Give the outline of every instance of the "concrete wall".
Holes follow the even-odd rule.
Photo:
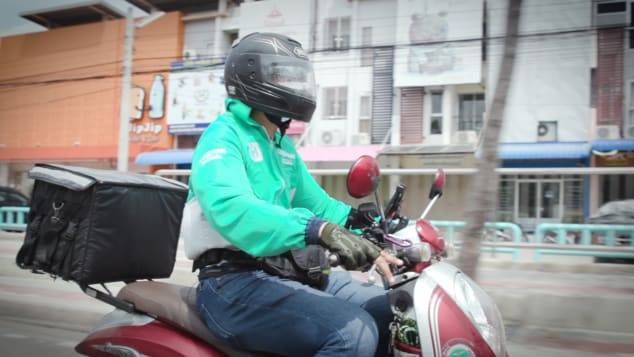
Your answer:
[[[588,141],[591,122],[590,105],[590,75],[593,53],[592,34],[588,31],[568,34],[524,37],[519,39],[513,77],[507,100],[506,121],[502,136],[502,142],[536,142],[538,121],[558,121],[558,141]],[[522,11],[520,25],[520,33],[525,35],[587,28],[591,26],[591,1],[567,2],[555,2],[548,0],[527,0],[522,2]],[[490,41],[488,57],[488,80],[486,84],[487,102],[491,100],[498,74],[503,47],[502,39]],[[504,36],[505,24],[506,0],[488,0],[488,21],[489,37]]]
[[[120,77],[125,21],[115,20],[84,25],[60,28],[44,32],[4,38],[0,52],[0,81],[17,83],[0,93],[0,161],[67,160],[84,160],[113,159],[116,155],[119,121]],[[133,76],[133,86],[143,86],[146,92],[146,106],[154,74],[162,74],[167,80],[169,64],[182,54],[182,29],[180,13],[170,13],[136,32],[134,72],[143,72]],[[161,126],[161,131],[150,138],[147,133],[131,134],[130,156],[132,160],[140,151],[171,147],[171,139],[164,124],[164,119],[152,120],[152,124]],[[46,84],[29,85],[23,83],[30,82],[54,81]],[[135,124],[149,123],[149,119],[145,117]],[[84,80],[66,80],[70,78],[84,78]]]

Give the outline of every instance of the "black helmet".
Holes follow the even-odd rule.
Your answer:
[[[254,109],[265,113],[269,119],[273,117],[295,119],[307,122],[311,120],[315,107],[315,83],[313,67],[299,42],[282,35],[271,33],[252,33],[243,38],[233,46],[226,60],[224,80],[226,89],[229,97],[239,99]]]

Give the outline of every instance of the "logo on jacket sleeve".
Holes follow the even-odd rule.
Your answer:
[[[248,148],[249,154],[251,158],[254,162],[259,162],[263,161],[263,155],[259,145],[257,142],[252,142],[248,144]]]
[[[208,151],[203,155],[199,161],[199,165],[203,166],[204,165],[211,161],[212,161],[224,158],[223,157],[226,153],[226,149],[224,148],[215,148],[217,149],[212,149]]]

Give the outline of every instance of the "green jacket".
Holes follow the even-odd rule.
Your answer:
[[[189,195],[184,213],[182,232],[184,237],[186,254],[190,259],[194,259],[208,249],[217,248],[236,247],[256,257],[277,255],[292,249],[306,247],[308,222],[315,217],[343,226],[352,207],[330,197],[317,183],[309,173],[305,164],[297,153],[291,140],[277,132],[273,141],[269,138],[264,127],[250,117],[251,108],[238,100],[229,98],[225,102],[227,112],[220,115],[203,133],[193,155]]]

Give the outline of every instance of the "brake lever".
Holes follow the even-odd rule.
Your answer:
[[[403,248],[407,248],[412,246],[412,242],[408,240],[404,240],[396,237],[390,234],[384,234],[383,236],[385,241],[387,241],[393,244]]]

